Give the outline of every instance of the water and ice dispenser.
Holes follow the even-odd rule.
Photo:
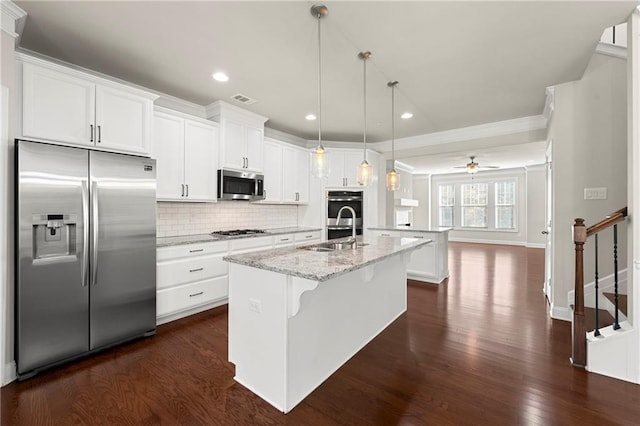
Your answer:
[[[75,256],[77,248],[76,246],[77,216],[69,214],[37,214],[32,216],[33,232],[33,260],[64,256]]]

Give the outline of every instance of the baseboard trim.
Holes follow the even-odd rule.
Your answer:
[[[17,373],[15,360],[10,362],[4,365],[4,372],[2,386],[8,385],[10,383],[16,380],[17,378]]]
[[[554,304],[551,304],[550,314],[551,318],[570,322],[572,321],[572,311],[568,308],[564,307],[554,306]]]
[[[156,325],[161,325],[170,322],[205,311],[228,303],[228,298],[224,297],[226,298],[190,309],[169,314],[164,316],[158,317],[156,321]]]
[[[544,249],[546,248],[546,244],[544,243],[530,243],[528,242],[524,245],[528,248],[539,248]]]

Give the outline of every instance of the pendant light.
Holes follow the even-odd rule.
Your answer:
[[[318,79],[318,109],[317,113],[318,127],[318,143],[312,152],[312,156],[311,175],[317,178],[324,178],[328,176],[330,171],[330,165],[328,156],[326,155],[326,151],[322,144],[322,135],[321,131],[322,119],[322,105],[321,101],[322,89],[321,62],[321,26],[320,22],[323,17],[327,15],[329,9],[324,5],[313,5],[310,11],[312,16],[314,16],[318,21]]]
[[[358,183],[363,186],[368,185],[371,181],[373,170],[367,161],[366,144],[366,120],[367,116],[366,89],[366,65],[367,61],[371,56],[371,52],[368,51],[358,53],[358,57],[363,60],[363,113],[363,160],[358,169]]]
[[[392,165],[391,170],[387,173],[386,178],[386,186],[389,191],[395,191],[399,188],[400,182],[400,177],[395,169],[395,127],[394,123],[395,113],[395,100],[394,98],[395,88],[399,83],[396,81],[390,81],[386,86],[391,87],[392,91],[391,123],[392,125]]]

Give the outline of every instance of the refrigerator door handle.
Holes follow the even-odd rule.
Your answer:
[[[98,265],[97,261],[98,253],[98,245],[99,229],[98,216],[99,218],[98,209],[97,182],[93,182],[92,185],[91,197],[92,207],[92,227],[93,233],[91,265],[92,269],[92,283],[94,286],[97,285],[97,277]]]
[[[82,267],[81,271],[82,277],[82,287],[86,287],[88,284],[89,274],[88,276],[89,256],[89,204],[88,185],[86,179],[81,182],[83,214],[82,212],[83,222],[83,240],[82,263]]]

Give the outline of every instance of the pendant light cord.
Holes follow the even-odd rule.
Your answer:
[[[363,124],[364,122],[363,129],[364,153],[364,161],[366,162],[367,157],[366,146],[367,142],[366,138],[367,132],[367,125],[366,121],[367,113],[367,108],[366,81],[366,68],[367,58],[366,55],[363,59],[364,75],[363,82],[364,106],[363,111],[364,109]]]
[[[321,98],[322,90],[321,67],[321,22],[322,14],[318,13],[318,147],[323,147],[321,142],[322,138],[321,134],[322,120],[322,103]]]
[[[395,90],[395,84],[391,86],[392,90],[392,169],[395,170],[395,102],[394,98]]]

